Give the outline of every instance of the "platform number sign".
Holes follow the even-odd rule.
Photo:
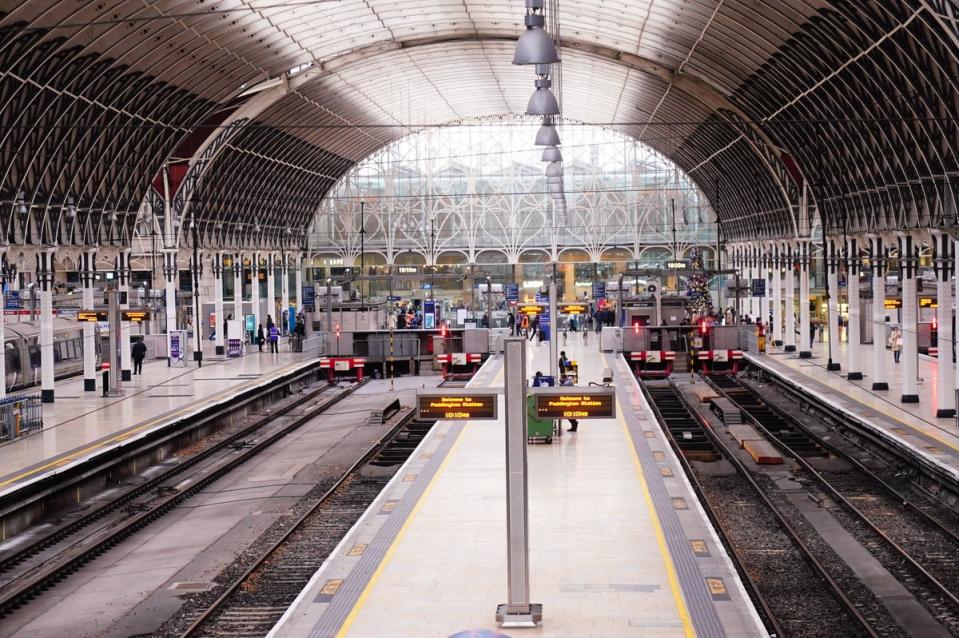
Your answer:
[[[755,297],[764,297],[766,294],[766,280],[762,278],[756,278],[751,280],[752,296]]]

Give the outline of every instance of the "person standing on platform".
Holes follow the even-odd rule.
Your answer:
[[[507,316],[507,326],[510,332],[511,336],[515,336],[515,317],[514,312],[510,311]]]
[[[263,324],[261,323],[258,327],[256,339],[256,344],[257,342],[259,352],[262,352],[263,345],[265,340],[265,336]]]
[[[889,343],[894,355],[894,360],[896,364],[900,363],[902,344],[902,329],[898,326],[892,327],[892,330],[889,339]]]
[[[147,348],[143,340],[141,339],[132,344],[131,355],[133,362],[133,370],[132,374],[137,375],[142,375],[142,369],[143,361],[147,353]]]
[[[560,386],[570,387],[575,386],[572,377],[565,374],[561,374]],[[567,431],[570,432],[577,432],[578,426],[578,419],[569,419],[570,425]]]
[[[561,376],[566,378],[568,370],[571,368],[571,364],[565,352],[566,351],[561,351],[559,356],[558,363],[558,370]]]
[[[538,321],[530,321],[530,332],[529,341],[533,341],[536,338],[538,330]]]
[[[279,328],[274,324],[270,328],[269,336],[270,342],[270,353],[278,353]]]

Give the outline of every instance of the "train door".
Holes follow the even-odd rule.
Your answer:
[[[34,385],[41,383],[41,375],[40,371],[41,363],[41,356],[38,338],[31,337],[27,339],[27,347],[24,352],[23,365],[23,379],[25,384]]]
[[[4,354],[5,362],[5,380],[7,392],[22,386],[22,363],[20,350],[17,346],[17,342],[11,340],[5,342]]]

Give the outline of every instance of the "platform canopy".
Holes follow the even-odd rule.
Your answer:
[[[396,139],[427,126],[523,113],[532,88],[531,68],[511,65],[516,39],[523,29],[523,3],[512,0],[4,0],[0,30],[0,116],[3,126],[0,222],[9,244],[129,244],[139,223],[141,232],[173,233],[182,244],[194,218],[203,246],[302,246],[303,233],[330,187],[356,163]],[[637,138],[675,162],[706,193],[728,239],[794,237],[810,230],[800,211],[804,187],[827,232],[955,225],[959,97],[959,24],[953,0],[582,0],[559,3],[549,0],[546,7],[563,59],[556,81],[565,121],[601,124]],[[177,226],[164,226],[167,210]]]

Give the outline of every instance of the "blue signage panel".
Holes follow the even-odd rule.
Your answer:
[[[550,319],[548,306],[543,313],[538,314],[539,332],[541,336],[541,340],[546,341],[550,341],[550,332],[549,327]]]
[[[766,294],[766,280],[762,278],[757,278],[751,280],[752,292],[752,297],[764,297]]]
[[[541,303],[545,304],[549,302],[549,297],[548,293],[543,292],[539,291],[535,291],[535,303]]]
[[[387,302],[390,302],[395,303],[401,301],[401,296],[391,295],[386,298]]]
[[[7,291],[4,296],[5,298],[5,309],[19,309],[23,307],[20,295],[20,291],[14,290],[12,291]]]
[[[593,282],[592,287],[592,295],[594,299],[604,299],[606,296],[606,286],[605,282]]]
[[[311,311],[315,309],[316,290],[315,286],[309,285],[304,285],[302,291],[302,298],[304,307]]]
[[[519,299],[519,287],[517,283],[506,283],[505,286],[505,297],[507,302],[511,302],[516,303]]]

